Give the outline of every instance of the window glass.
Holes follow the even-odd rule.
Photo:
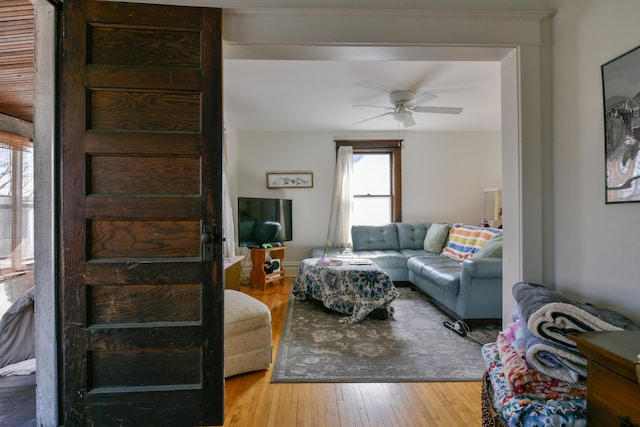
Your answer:
[[[25,145],[0,144],[0,279],[3,275],[27,270],[33,268],[34,250],[34,177],[33,148]]]
[[[391,197],[377,197],[373,198],[365,197],[355,197],[353,202],[352,223],[355,225],[382,225],[390,223],[391,201]]]
[[[12,161],[11,163],[12,152],[11,147],[0,143],[0,197],[11,197],[11,191]]]
[[[353,161],[352,189],[354,198],[352,208],[352,225],[379,225],[391,223],[391,155],[387,153],[380,153],[372,154],[366,153],[354,154]]]
[[[391,191],[390,154],[354,154],[353,159],[353,170],[352,189],[354,195],[389,195]]]
[[[32,261],[34,257],[34,176],[33,149],[25,147],[22,152],[22,212],[23,216],[22,225],[22,260],[24,264]]]
[[[13,220],[12,207],[12,199],[11,194],[12,188],[11,184],[12,170],[12,151],[10,146],[0,144],[0,268],[4,269],[10,267],[10,260],[12,249],[12,224]]]

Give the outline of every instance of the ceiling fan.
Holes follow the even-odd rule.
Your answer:
[[[415,92],[410,90],[398,90],[390,93],[389,98],[392,106],[358,105],[353,106],[358,107],[383,108],[391,111],[389,111],[354,123],[354,125],[385,116],[390,116],[397,121],[401,123],[406,127],[410,127],[416,124],[412,116],[412,112],[421,113],[460,114],[463,109],[459,107],[441,107],[417,105],[419,103],[423,103],[437,98],[437,95],[427,92],[416,96]]]

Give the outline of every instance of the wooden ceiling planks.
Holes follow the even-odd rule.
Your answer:
[[[34,9],[29,0],[1,0],[0,5],[0,113],[33,123],[34,79]]]

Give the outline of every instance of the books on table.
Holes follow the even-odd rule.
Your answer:
[[[355,259],[357,260],[353,260],[349,261],[349,264],[354,265],[368,265],[372,264],[372,262],[371,260],[363,259]]]

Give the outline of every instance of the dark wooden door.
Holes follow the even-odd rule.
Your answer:
[[[185,426],[222,424],[224,403],[223,352],[223,305],[221,216],[222,100],[220,10],[82,0],[65,0],[61,36],[61,257],[59,303],[61,341],[60,355],[62,423],[66,426],[82,425],[103,426]]]

